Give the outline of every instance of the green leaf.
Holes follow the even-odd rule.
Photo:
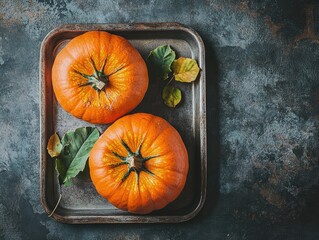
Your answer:
[[[179,59],[175,60],[172,64],[172,69],[174,73],[175,79],[176,81],[185,82],[191,82],[195,80],[200,70],[200,69],[195,59],[180,57]]]
[[[61,159],[57,158],[56,161],[56,169],[58,173],[58,177],[60,185],[65,184],[63,185],[70,186],[71,184],[71,183],[67,178],[65,181],[65,178],[67,170],[64,165],[63,160],[64,159]]]
[[[182,98],[182,95],[181,90],[172,86],[166,86],[163,88],[162,97],[163,99],[165,104],[168,106],[173,108],[177,106],[180,102]]]
[[[59,156],[59,155],[61,152],[62,148],[62,144],[61,144],[59,136],[58,137],[57,133],[54,133],[50,138],[47,145],[47,150],[49,154],[52,158]]]
[[[71,184],[70,179],[76,176],[79,172],[84,170],[90,152],[94,144],[99,137],[99,133],[97,129],[90,127],[86,127],[82,128],[79,128],[74,131],[70,131],[66,133],[63,137],[61,141],[63,148],[60,154],[57,158],[56,164],[56,168],[59,174],[59,183],[68,186]]]
[[[171,71],[171,65],[174,60],[176,56],[174,51],[171,49],[169,45],[162,45],[151,51],[149,56],[148,59],[151,63],[154,69],[154,70],[160,79],[164,80],[168,78],[168,75]]]

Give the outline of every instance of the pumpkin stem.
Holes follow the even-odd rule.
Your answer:
[[[126,164],[128,165],[128,169],[127,171],[122,178],[122,182],[125,181],[132,171],[134,171],[138,176],[141,171],[154,175],[154,174],[145,167],[144,164],[147,161],[154,158],[159,157],[159,155],[154,156],[144,157],[142,156],[140,151],[141,147],[141,144],[138,148],[136,152],[133,152],[124,140],[122,138],[121,142],[123,146],[126,150],[128,154],[127,155],[126,157],[119,154],[113,151],[113,155],[122,160],[124,162],[120,162],[113,164],[108,165],[113,168]],[[137,175],[137,180],[139,179]]]
[[[85,83],[80,85],[80,87],[90,85],[96,90],[101,91],[106,85],[109,81],[108,75],[104,74],[104,68],[106,64],[106,58],[104,61],[100,71],[98,70],[97,69],[95,63],[91,57],[90,56],[90,61],[94,70],[94,72],[92,75],[88,75],[75,70],[76,73],[80,74],[80,75],[88,80],[89,81]]]
[[[140,172],[143,168],[144,167],[143,164],[144,162],[142,157],[138,155],[134,156],[133,156],[128,159],[129,167],[129,168],[133,169],[138,172]]]

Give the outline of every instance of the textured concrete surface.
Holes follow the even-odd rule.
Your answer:
[[[233,239],[319,239],[319,168],[318,159],[319,133],[318,129],[319,121],[319,6],[317,1],[278,0],[216,1],[211,0],[201,1],[189,0],[185,1],[149,0],[138,1],[50,0],[0,1],[0,70],[1,74],[0,97],[0,153],[0,239]],[[126,225],[68,225],[59,223],[47,217],[39,202],[39,101],[38,78],[39,50],[42,39],[53,28],[65,23],[157,22],[158,21],[176,21],[191,27],[198,31],[203,38],[206,46],[207,63],[208,161],[208,197],[203,211],[192,221],[180,224]]]

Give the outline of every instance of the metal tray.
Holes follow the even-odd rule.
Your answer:
[[[66,223],[78,224],[93,223],[163,223],[187,221],[197,215],[204,203],[206,195],[207,162],[206,143],[206,105],[205,52],[203,43],[199,35],[193,30],[177,23],[141,23],[139,24],[75,24],[58,27],[49,33],[42,42],[40,58],[40,110],[41,114],[40,137],[40,188],[41,202],[46,212],[50,214],[58,200],[60,192],[62,196],[61,202],[52,217],[57,220]],[[55,131],[61,136],[67,131],[79,127],[92,125],[75,118],[64,111],[57,102],[54,95],[51,82],[51,69],[55,56],[65,45],[71,39],[78,35],[91,30],[107,31],[125,37],[136,47],[145,60],[150,51],[160,45],[169,44],[175,51],[178,56],[191,57],[197,60],[201,69],[199,79],[190,84],[175,83],[183,92],[183,101],[176,109],[170,109],[163,104],[160,93],[163,82],[150,78],[149,88],[143,101],[133,112],[146,112],[163,117],[173,125],[180,133],[188,150],[190,166],[186,184],[180,196],[173,202],[164,208],[147,215],[136,215],[117,209],[96,193],[87,170],[75,178],[71,187],[59,186],[57,179],[54,162],[47,153],[46,145],[51,134]],[[109,125],[94,125],[102,132],[106,129]]]

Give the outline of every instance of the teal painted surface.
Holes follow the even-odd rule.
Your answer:
[[[0,1],[0,8],[0,133],[1,137],[0,148],[0,239],[240,239],[319,239],[319,234],[319,147],[319,46],[318,17],[319,7],[317,1],[252,1],[167,1],[117,1],[52,0],[48,1]],[[207,87],[208,169],[208,197],[203,211],[193,220],[180,224],[70,225],[62,224],[48,218],[40,204],[39,187],[39,91],[38,84],[39,50],[42,39],[53,28],[66,23],[107,23],[160,22],[164,21],[179,22],[195,29],[202,37],[206,45]]]

